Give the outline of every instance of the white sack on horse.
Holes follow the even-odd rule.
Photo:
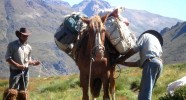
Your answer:
[[[109,33],[106,35],[109,40],[116,49],[120,54],[125,54],[127,53],[129,49],[134,47],[136,42],[136,38],[134,34],[130,31],[128,27],[129,23],[126,17],[125,19],[120,13],[123,12],[124,8],[120,7],[114,10],[114,11],[109,9],[104,11],[103,10],[99,12],[100,17],[101,16],[104,16],[106,14],[110,14],[114,12],[116,10],[118,10],[117,17],[115,16],[109,16],[105,24],[107,32]]]
[[[167,91],[170,95],[174,95],[174,92],[176,88],[186,85],[186,76],[183,77],[175,81],[168,84]]]

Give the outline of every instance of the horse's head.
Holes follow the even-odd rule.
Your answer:
[[[104,22],[106,21],[107,17],[107,15],[102,17],[96,15],[96,16],[91,17],[90,19],[84,18],[82,18],[82,21],[86,23],[87,23],[87,24],[89,28],[88,30],[89,38],[88,43],[89,41],[88,46],[89,51],[90,49],[91,56],[94,60],[98,61],[103,60],[104,56],[105,47],[104,46],[105,38],[105,34],[106,30],[104,26]]]

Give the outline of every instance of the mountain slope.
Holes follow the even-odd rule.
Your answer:
[[[168,30],[164,32],[166,33],[163,33],[164,42],[163,51],[164,53],[163,54],[164,62],[167,63],[174,63],[185,62],[186,60],[186,22],[182,22],[184,23],[178,23],[174,26],[169,29],[166,29]]]
[[[8,65],[5,61],[4,55],[5,55],[7,43],[16,39],[15,32],[17,29],[18,31],[20,27],[27,27],[29,31],[31,31],[32,35],[30,36],[28,41],[31,45],[33,49],[32,55],[34,59],[39,59],[42,63],[43,64],[39,67],[42,67],[42,75],[46,76],[51,75],[56,75],[73,73],[77,73],[78,71],[76,65],[70,57],[56,47],[53,36],[56,30],[62,22],[64,15],[68,14],[74,11],[75,10],[71,9],[69,4],[68,3],[57,0],[18,0],[20,1],[14,0],[1,0],[0,3],[0,21],[1,19],[0,28],[0,42],[1,40],[0,47],[0,64],[1,72],[0,70],[1,77],[8,77],[7,73],[3,73],[5,72],[9,72],[8,67]],[[31,67],[31,76],[36,76],[36,74],[39,71],[37,67]],[[72,62],[73,63],[68,63],[68,62]]]
[[[130,24],[131,30],[135,32],[137,36],[141,34],[142,33],[147,30],[152,29],[159,31],[159,32],[166,27],[171,27],[177,23],[178,22],[182,22],[181,20],[173,18],[166,17],[159,15],[151,13],[146,11],[136,10],[129,9],[125,9],[124,13],[123,11],[123,16],[124,16],[129,20]]]

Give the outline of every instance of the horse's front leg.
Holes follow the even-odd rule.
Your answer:
[[[109,74],[111,73],[107,72],[104,76],[102,80],[103,82],[103,89],[104,91],[103,100],[110,100],[109,93]]]
[[[80,82],[82,89],[83,95],[82,100],[89,100],[88,91],[88,83],[87,85],[88,81],[88,76],[84,74],[83,75],[80,71]]]

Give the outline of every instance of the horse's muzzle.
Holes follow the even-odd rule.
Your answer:
[[[105,49],[104,46],[98,46],[96,49],[95,55],[95,59],[94,57],[95,61],[102,61],[104,57],[104,53]]]

